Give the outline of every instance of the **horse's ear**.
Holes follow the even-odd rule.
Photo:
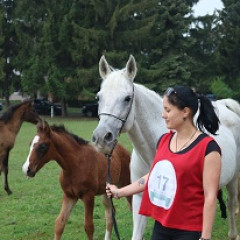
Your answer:
[[[47,121],[43,121],[43,130],[45,133],[46,134],[49,136],[50,135],[50,131],[51,131],[50,127]]]
[[[106,60],[106,59],[104,55],[100,58],[99,65],[99,73],[102,79],[106,79],[107,76],[111,73],[111,69],[109,65]]]
[[[126,71],[127,77],[133,81],[135,77],[137,72],[137,68],[135,58],[134,59],[133,55],[130,55],[129,59],[126,65]]]
[[[43,132],[48,135],[50,135],[50,131],[51,131],[49,124],[48,125],[47,121],[44,120],[40,121],[37,125],[37,127],[38,131]]]

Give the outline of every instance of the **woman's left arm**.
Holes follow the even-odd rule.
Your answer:
[[[203,173],[203,183],[205,202],[204,200],[203,217],[203,222],[202,237],[206,239],[210,239],[211,238],[212,230],[213,225],[215,216],[216,208],[217,196],[219,188],[219,183],[221,171],[221,157],[219,153],[215,151],[211,152],[205,157]]]

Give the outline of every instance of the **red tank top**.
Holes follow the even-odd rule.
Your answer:
[[[143,215],[150,216],[162,224],[163,226],[182,230],[197,231],[202,231],[204,196],[202,178],[204,161],[205,157],[205,153],[208,143],[214,139],[208,136],[204,138],[192,148],[185,152],[180,154],[171,152],[169,148],[170,141],[173,133],[171,132],[162,137],[156,152],[153,164],[152,164],[147,184],[143,193],[142,202],[140,208],[139,213]]]

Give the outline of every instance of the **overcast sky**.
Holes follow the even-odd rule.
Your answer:
[[[223,8],[223,4],[221,0],[201,0],[193,7],[194,11],[194,15],[197,16],[202,16],[207,14],[211,14],[213,13],[215,9],[217,9],[219,10]]]

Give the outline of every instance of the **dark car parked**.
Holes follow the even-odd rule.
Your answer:
[[[217,99],[215,95],[211,93],[207,93],[209,94],[206,94],[206,96],[209,100],[214,101],[218,100]]]
[[[60,104],[58,103],[52,103],[47,100],[41,99],[35,99],[33,105],[35,109],[36,112],[40,115],[51,115],[51,107],[53,107],[54,115],[54,116],[58,116],[62,115],[62,108]]]
[[[95,103],[88,103],[83,105],[82,110],[83,115],[87,117],[97,117],[98,115],[98,103],[94,102]]]

